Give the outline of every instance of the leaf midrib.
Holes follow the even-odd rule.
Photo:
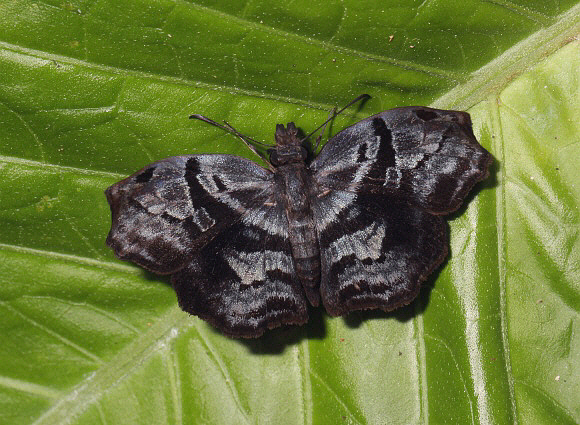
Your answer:
[[[141,366],[146,360],[157,352],[160,346],[169,347],[171,340],[176,338],[178,334],[185,331],[197,323],[177,306],[173,306],[153,324],[149,330],[130,343],[102,367],[76,387],[71,390],[65,397],[61,399],[33,423],[37,425],[59,425],[71,422],[80,415],[106,392],[111,390],[135,369]]]
[[[493,94],[497,93],[511,81],[544,58],[569,42],[573,41],[580,33],[580,4],[578,4],[556,18],[553,25],[542,29],[530,35],[516,44],[492,61],[472,73],[468,82],[457,86],[433,102],[431,106],[436,108],[466,110],[483,101]]]

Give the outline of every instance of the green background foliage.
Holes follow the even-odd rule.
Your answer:
[[[574,1],[505,0],[357,1],[293,2],[185,0],[0,1],[0,368],[0,424],[192,423],[241,424],[265,423],[445,424],[577,424],[580,420],[578,311],[580,306],[579,182],[580,135],[580,6]],[[168,281],[116,260],[104,242],[111,221],[103,189],[154,160],[186,153],[223,152],[252,157],[243,145],[218,129],[187,118],[193,112],[228,121],[243,133],[271,143],[275,124],[293,121],[306,132],[321,123],[333,106],[342,105],[363,92],[374,97],[361,108],[352,110],[334,120],[332,134],[364,117],[391,107],[418,104],[470,111],[478,139],[496,158],[490,179],[478,186],[466,205],[450,219],[451,257],[429,280],[415,303],[392,313],[358,312],[343,318],[330,318],[320,309],[312,309],[308,326],[276,330],[253,342],[227,339],[203,322],[180,311]]]

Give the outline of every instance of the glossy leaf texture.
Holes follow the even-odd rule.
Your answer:
[[[277,2],[130,0],[17,2],[0,0],[0,361],[0,424],[248,423],[461,424],[575,424],[580,422],[580,347],[578,313],[580,306],[579,179],[580,135],[580,6],[573,1],[379,1]],[[496,159],[490,179],[477,187],[468,203],[450,219],[451,256],[429,280],[415,303],[392,313],[365,312],[331,320],[321,309],[312,309],[309,325],[273,331],[253,342],[225,338],[203,322],[180,311],[168,281],[116,260],[104,242],[111,220],[103,189],[154,160],[185,153],[222,152],[253,157],[241,143],[219,130],[186,117],[195,112],[228,122],[255,139],[272,142],[275,124],[293,121],[306,132],[321,124],[332,107],[343,105],[362,92],[374,98],[334,120],[331,133],[386,108],[417,104],[470,111],[476,135]]]

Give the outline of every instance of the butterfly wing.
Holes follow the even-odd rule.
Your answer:
[[[173,275],[172,280],[181,308],[208,321],[228,336],[253,338],[259,336],[266,330],[286,324],[304,324],[308,321],[307,304],[303,289],[296,275],[287,233],[287,220],[283,209],[276,205],[267,204],[248,211],[240,221],[220,232],[216,237],[197,252],[186,267]]]
[[[326,144],[311,165],[319,184],[329,189],[387,194],[422,208],[434,214],[445,214],[456,210],[472,187],[487,176],[492,157],[477,141],[473,134],[469,114],[464,112],[439,110],[425,107],[406,107],[389,110],[363,120],[339,133]]]
[[[456,210],[474,184],[487,176],[492,156],[479,145],[473,134],[469,114],[462,112],[437,110],[424,107],[409,107],[386,111],[366,119],[344,130],[331,139],[310,166],[320,195],[313,200],[313,210],[317,220],[321,257],[321,292],[323,303],[330,314],[341,315],[353,310],[375,308],[390,310],[409,302],[417,295],[421,283],[443,260],[447,253],[446,225],[440,215]]]
[[[129,177],[111,186],[105,192],[112,211],[112,226],[106,242],[119,258],[134,262],[151,271],[161,274],[170,274],[183,267],[193,251],[197,250],[232,222],[237,220],[249,209],[268,198],[272,179],[271,173],[249,161],[229,155],[198,155],[173,157],[153,163]]]
[[[112,213],[112,226],[106,242],[119,258],[134,262],[155,273],[172,275],[172,281],[182,308],[209,321],[229,336],[258,337],[265,329],[287,323],[304,323],[307,319],[306,301],[301,287],[295,275],[287,235],[287,224],[283,210],[276,201],[273,173],[248,160],[230,155],[197,155],[175,157],[156,162],[106,190]]]
[[[419,292],[420,284],[445,258],[447,251],[446,228],[442,217],[430,214],[420,208],[409,205],[396,199],[381,195],[340,191],[333,191],[318,199],[314,210],[317,221],[321,256],[321,299],[328,313],[334,316],[342,315],[354,310],[379,308],[385,310],[392,310],[413,300]]]

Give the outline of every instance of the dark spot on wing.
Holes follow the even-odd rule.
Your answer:
[[[367,148],[368,148],[366,143],[364,143],[360,145],[358,152],[357,158],[357,162],[364,162],[368,160],[368,159],[366,156]]]
[[[435,113],[431,111],[422,109],[416,109],[415,113],[417,117],[424,121],[429,121],[434,119],[438,117],[439,116]]]
[[[395,151],[392,144],[392,132],[386,125],[385,121],[380,118],[375,118],[372,122],[375,135],[379,137],[379,143],[380,145],[376,157],[380,163],[380,172],[384,171],[385,168],[395,166]]]
[[[227,190],[227,186],[224,183],[220,178],[219,176],[215,175],[212,176],[212,177],[217,187],[219,192],[223,192]]]
[[[146,170],[135,178],[136,183],[145,183],[149,181],[152,178],[155,167],[151,167]]]
[[[199,164],[195,158],[191,158],[187,161],[184,176],[189,190],[190,198],[196,200],[203,200],[203,206],[211,218],[212,217],[223,217],[231,212],[226,206],[217,199],[211,196],[207,191],[200,183],[197,178],[198,174],[200,174]]]

